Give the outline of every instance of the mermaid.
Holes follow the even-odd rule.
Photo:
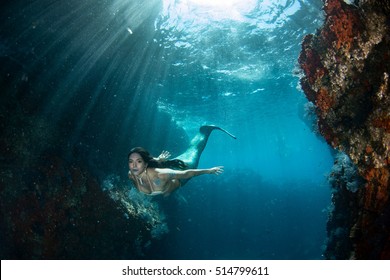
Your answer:
[[[182,186],[190,179],[196,176],[207,174],[212,174],[219,175],[224,171],[223,166],[218,166],[206,169],[197,169],[200,157],[207,143],[209,136],[213,130],[220,130],[236,140],[236,137],[225,130],[219,127],[211,125],[201,126],[197,135],[192,140],[189,147],[184,153],[169,161],[170,152],[164,151],[156,158],[152,157],[148,151],[141,147],[136,147],[132,149],[128,155],[129,172],[128,173],[129,178],[140,192],[150,195],[168,195]]]

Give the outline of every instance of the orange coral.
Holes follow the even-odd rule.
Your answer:
[[[302,51],[298,59],[298,63],[299,62],[310,85],[313,85],[317,79],[322,77],[327,72],[322,63],[320,55],[311,47],[312,40],[312,36],[309,35],[304,38],[302,45]]]
[[[365,200],[364,204],[366,209],[375,210],[381,210],[388,201],[389,195],[389,185],[390,173],[387,168],[370,168],[364,172],[363,176],[368,182],[366,186]]]
[[[369,145],[367,145],[365,150],[367,154],[371,154],[373,152],[373,148]]]
[[[334,104],[335,103],[333,98],[328,92],[325,88],[321,88],[317,93],[317,97],[316,104],[319,109],[320,109],[322,114],[324,115],[328,114],[327,113]]]
[[[359,29],[357,27],[358,17],[352,9],[346,9],[345,4],[346,3],[342,3],[338,0],[330,0],[326,2],[325,7],[325,11],[328,16],[327,19],[329,29],[323,31],[323,35],[327,38],[332,40],[336,42],[336,50],[344,47],[346,51],[349,51],[352,46],[353,41],[355,36],[359,33]]]
[[[378,128],[382,128],[388,133],[390,133],[390,116],[382,116],[373,120],[372,123],[373,126]]]
[[[330,14],[341,9],[341,2],[338,0],[327,0],[324,5],[324,11],[327,13],[325,14]]]
[[[339,145],[339,140],[336,136],[332,129],[327,123],[324,119],[320,118],[318,121],[318,127],[321,134],[324,137],[328,144],[335,148]]]

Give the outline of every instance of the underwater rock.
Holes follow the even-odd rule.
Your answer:
[[[2,259],[143,259],[146,248],[157,234],[164,234],[164,224],[158,224],[153,229],[150,222],[138,213],[130,213],[125,205],[113,199],[103,188],[93,169],[88,167],[88,163],[68,156],[70,148],[67,137],[59,127],[34,112],[33,106],[23,98],[23,90],[31,91],[28,81],[24,81],[24,87],[9,87],[1,96],[0,109],[0,166],[0,254]],[[6,85],[6,80],[2,79],[2,85]]]
[[[325,22],[315,35],[307,35],[303,40],[299,63],[304,74],[300,81],[303,90],[310,102],[314,103],[318,120],[318,129],[328,143],[335,149],[345,152],[356,166],[359,174],[365,181],[356,193],[346,189],[337,194],[336,206],[331,215],[353,215],[354,224],[345,224],[349,236],[343,240],[351,243],[349,254],[339,254],[340,246],[328,245],[326,257],[368,259],[383,259],[390,258],[390,203],[389,199],[390,185],[390,97],[389,93],[390,55],[390,10],[388,1],[357,1],[354,6],[339,0],[326,0],[324,4]],[[334,229],[329,229],[332,223],[328,227],[328,235],[332,235]],[[337,207],[342,200],[346,200],[343,207]],[[349,197],[352,192],[353,199]],[[341,187],[336,187],[336,192]],[[353,205],[348,205],[348,200]],[[334,181],[333,186],[338,184]]]
[[[140,217],[136,215],[128,215],[127,209],[112,199],[104,192],[96,179],[87,171],[75,165],[67,163],[58,156],[47,155],[41,160],[45,163],[38,165],[33,165],[29,168],[8,168],[1,171],[1,184],[0,195],[1,199],[2,259],[135,259],[142,258],[144,248],[152,237],[147,223]]]
[[[332,188],[331,204],[327,227],[328,236],[326,249],[323,255],[328,259],[346,259],[350,258],[350,254],[353,249],[353,241],[350,237],[350,230],[356,223],[358,219],[357,212],[353,209],[359,209],[359,189],[364,187],[364,180],[361,178],[355,165],[345,153],[340,152],[335,155],[335,163],[328,178]]]
[[[135,188],[129,188],[128,183],[122,182],[119,176],[111,175],[103,182],[103,188],[109,195],[112,200],[119,205],[121,205],[125,213],[123,214],[127,217],[134,217],[141,218],[147,226],[148,232],[150,230],[151,238],[156,239],[160,239],[169,232],[168,226],[166,222],[166,217],[164,213],[160,208],[159,203],[152,197],[140,192]]]

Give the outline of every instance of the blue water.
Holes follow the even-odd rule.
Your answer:
[[[185,129],[190,138],[195,134],[200,124],[215,123],[227,129],[239,137],[236,141],[219,132],[213,133],[201,159],[199,168],[225,165],[225,174],[217,178],[201,177],[194,179],[173,198],[164,203],[170,218],[170,232],[151,256],[164,258],[197,259],[320,259],[326,238],[325,227],[330,199],[330,193],[326,179],[333,162],[330,149],[313,131],[313,124],[306,107],[306,101],[298,86],[296,71],[296,61],[304,34],[314,32],[322,21],[321,1],[249,1],[246,7],[237,6],[232,20],[230,14],[217,6],[209,7],[166,2],[155,24],[159,27],[155,41],[163,50],[163,60],[167,64],[163,79],[151,90],[156,96],[159,110],[168,113],[179,126]]]
[[[213,132],[200,161],[200,168],[224,165],[225,173],[219,176],[204,176],[195,178],[169,198],[156,198],[167,218],[169,232],[160,240],[154,240],[145,257],[168,259],[321,259],[326,236],[327,209],[330,203],[330,191],[326,178],[333,163],[331,151],[327,145],[315,132],[305,98],[300,88],[297,61],[303,36],[316,31],[323,21],[322,0],[235,1],[151,0],[75,1],[58,1],[14,1],[10,6],[14,12],[2,27],[1,53],[18,62],[27,74],[24,78],[35,85],[32,95],[42,100],[36,109],[64,129],[70,147],[78,147],[77,156],[84,158],[101,178],[114,174],[127,178],[127,154],[132,146],[143,146],[156,155],[163,150],[169,150],[174,156],[183,152],[201,124],[217,124],[238,136],[235,140],[218,131]]]

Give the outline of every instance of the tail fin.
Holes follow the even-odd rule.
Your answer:
[[[238,138],[226,130],[214,125],[205,125],[200,128],[200,132],[208,136],[214,129],[216,129],[224,132],[231,137],[235,139],[237,139]]]

